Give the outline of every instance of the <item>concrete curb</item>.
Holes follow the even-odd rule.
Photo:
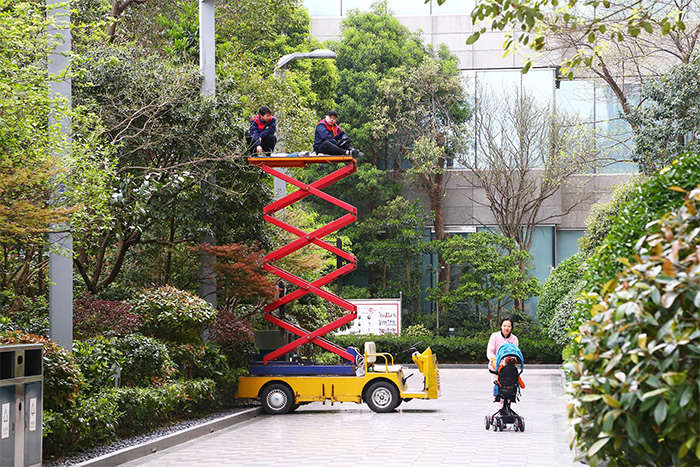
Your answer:
[[[102,467],[119,465],[157,452],[183,443],[225,428],[244,422],[264,413],[261,407],[256,407],[224,417],[174,433],[144,443],[129,447],[77,464],[79,466]]]

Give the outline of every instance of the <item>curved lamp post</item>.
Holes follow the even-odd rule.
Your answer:
[[[310,52],[297,52],[288,54],[280,58],[275,67],[274,75],[278,78],[283,76],[287,64],[293,60],[302,59],[333,59],[337,58],[336,53],[328,49],[317,49]]]

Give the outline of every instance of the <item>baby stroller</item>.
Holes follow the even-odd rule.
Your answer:
[[[498,371],[489,370],[492,374],[497,374],[498,378],[495,385],[495,402],[503,400],[503,407],[492,415],[485,417],[485,427],[487,430],[492,427],[494,431],[502,431],[506,428],[508,424],[512,424],[515,431],[524,431],[525,427],[524,418],[512,410],[511,405],[519,400],[521,383],[520,376],[524,367],[524,361],[521,352],[517,346],[513,344],[507,343],[498,348],[496,359],[496,367]],[[520,369],[516,366],[520,363]]]

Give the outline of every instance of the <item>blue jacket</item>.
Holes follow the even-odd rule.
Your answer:
[[[276,119],[273,115],[268,123],[264,123],[260,121],[260,115],[256,115],[251,121],[249,132],[251,138],[255,148],[261,144],[261,140],[270,135],[274,135],[276,131]]]
[[[313,148],[315,152],[321,144],[326,141],[330,141],[336,143],[344,134],[343,130],[337,124],[331,125],[327,123],[325,119],[318,122],[315,132]]]

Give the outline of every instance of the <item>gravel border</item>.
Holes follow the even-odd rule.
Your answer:
[[[179,434],[186,434],[175,442],[166,443],[173,445],[186,441],[236,423],[236,415],[243,415],[248,411],[252,417],[259,413],[259,404],[250,404],[210,414],[201,418],[183,421],[171,426],[158,428],[150,432],[128,438],[122,439],[108,445],[97,447],[70,457],[44,463],[45,467],[63,467],[77,465],[98,465],[90,461],[96,461],[102,457],[106,457],[119,451],[127,451],[131,448],[145,447],[150,443]],[[199,427],[201,428],[212,424],[212,428],[201,430],[195,430]],[[146,448],[149,454],[157,450]],[[137,455],[134,459],[142,456]],[[247,419],[243,417],[240,421]],[[112,461],[110,465],[115,465]]]

